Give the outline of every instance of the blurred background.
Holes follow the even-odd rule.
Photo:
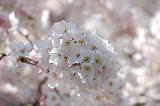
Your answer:
[[[160,0],[0,0],[0,53],[5,53],[10,43],[19,41],[28,42],[28,38],[33,42],[43,38],[45,34],[51,27],[54,23],[63,20],[71,21],[77,25],[83,25],[89,29],[96,30],[97,34],[104,39],[108,39],[111,44],[115,47],[119,54],[120,71],[125,75],[126,79],[126,84],[123,91],[124,95],[128,96],[129,106],[160,106]],[[7,59],[7,57],[0,60],[0,106],[39,106],[40,97],[43,95],[43,85],[45,85],[44,79],[38,75],[35,67],[31,65],[25,64],[17,65],[16,60]]]

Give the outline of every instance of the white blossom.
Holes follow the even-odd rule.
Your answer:
[[[80,76],[77,78],[71,77],[70,79],[80,83],[81,84],[76,86],[78,86],[83,85],[85,89],[86,88],[100,88],[102,83],[103,82],[108,79],[116,76],[117,69],[115,64],[114,66],[114,61],[116,60],[112,58],[117,55],[113,48],[107,41],[102,39],[95,34],[97,33],[94,33],[82,27],[78,28],[73,24],[69,22],[69,23],[65,21],[61,21],[53,25],[53,26],[50,33],[49,34],[51,35],[52,45],[49,57],[50,58],[49,62],[55,65],[59,69],[64,71],[61,72],[65,75],[62,76],[65,77],[66,72],[72,76]],[[59,38],[56,37],[59,36]]]
[[[15,56],[22,56],[30,54],[28,53],[32,51],[32,45],[30,44],[24,44],[21,42],[17,43],[11,43],[9,46],[9,51],[10,49],[9,54],[11,54]]]

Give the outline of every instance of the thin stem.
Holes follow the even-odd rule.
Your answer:
[[[33,65],[37,65],[38,62],[27,57],[21,56],[19,56],[18,59],[20,62],[29,64]]]
[[[1,53],[0,56],[0,60],[7,56],[5,53]]]
[[[38,63],[38,61],[36,61],[24,56],[19,56],[17,59],[18,61],[24,63],[32,65],[37,65]],[[4,53],[0,53],[0,60],[1,60],[5,57],[10,55],[9,53],[8,55]]]

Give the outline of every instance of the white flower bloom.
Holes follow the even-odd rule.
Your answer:
[[[86,46],[87,48],[91,50],[96,52],[97,51],[102,51],[103,50],[102,41],[101,39],[100,41],[100,38],[95,34],[90,34],[89,38],[87,39],[91,39],[93,40],[88,40]],[[97,40],[98,38],[99,40]]]
[[[24,44],[20,42],[18,43],[14,43],[10,44],[9,49],[10,47],[10,54],[14,55],[15,56],[21,56],[28,55],[31,50],[32,50],[32,45],[30,44]]]
[[[54,33],[57,35],[59,35],[63,33],[67,33],[65,34],[70,33],[74,33],[76,28],[75,25],[69,22],[69,23],[65,21],[63,21],[55,23],[53,27],[51,28],[54,29]]]
[[[95,72],[94,66],[87,63],[83,63],[80,67],[80,71],[78,72],[81,79],[82,77],[82,79],[85,78],[86,79],[87,77],[87,79],[93,75],[91,74]]]
[[[49,37],[49,43],[51,39],[52,44],[51,47],[49,46],[43,48],[50,48],[49,57],[49,63],[51,63],[55,65],[58,69],[62,71],[63,75],[63,77],[67,76],[71,76],[70,79],[74,81],[79,83],[81,85],[76,85],[78,86],[82,85],[85,88],[96,88],[101,87],[102,82],[110,78],[112,78],[116,76],[117,69],[112,61],[113,61],[113,57],[117,54],[114,51],[113,47],[108,43],[108,41],[102,39],[96,35],[97,34],[92,32],[94,31],[89,31],[87,30],[83,27],[77,28],[74,24],[66,22],[67,21],[63,21],[55,24],[52,28]],[[68,73],[69,75],[64,75]],[[65,78],[63,79],[67,79],[69,78]]]
[[[60,39],[59,38],[56,38],[52,39],[52,45],[56,48],[58,48],[59,47],[61,43],[60,44]]]
[[[88,31],[84,26],[80,26],[78,29],[77,34],[80,35],[85,35],[89,33],[89,29]]]
[[[94,72],[96,73],[92,74],[92,77],[91,77],[89,85],[91,85],[88,87],[93,88],[99,88],[97,87],[101,86],[102,82],[102,73],[98,73]]]
[[[67,50],[72,48],[73,45],[74,47],[74,40],[72,36],[74,36],[69,34],[64,34],[62,39],[60,40],[61,46],[60,44],[60,49],[61,49],[65,51],[66,51],[66,48]]]
[[[78,52],[68,57],[68,63],[71,64],[79,63],[78,59],[79,57],[79,53]]]
[[[81,50],[79,55],[80,55],[77,61],[80,63],[88,63],[92,64],[94,61],[93,53],[90,51],[83,49]]]
[[[101,69],[102,68],[104,63],[103,54],[100,52],[96,52],[94,55],[94,60],[95,66],[99,69]]]
[[[42,40],[37,42],[36,45],[38,48],[42,50],[49,49],[52,47],[52,41],[50,39],[46,38]]]

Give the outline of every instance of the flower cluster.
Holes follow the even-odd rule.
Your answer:
[[[104,40],[97,36],[95,32],[87,30],[83,27],[78,28],[73,24],[65,21],[61,21],[53,25],[52,29],[48,34],[47,32],[47,37],[42,41],[45,41],[48,45],[45,47],[41,48],[43,52],[44,52],[42,57],[46,57],[48,59],[49,57],[49,63],[53,65],[57,68],[55,72],[60,73],[65,77],[65,73],[69,74],[71,80],[73,80],[80,85],[85,87],[86,88],[96,88],[101,87],[102,84],[105,80],[110,79],[116,77],[117,70],[115,66],[114,59],[117,53],[114,51],[113,47],[109,44],[107,40]],[[61,71],[56,71],[59,70]]]
[[[45,38],[41,40],[36,42],[36,44],[30,41],[29,37],[25,37],[29,44],[21,43],[11,43],[8,49],[7,54],[2,54],[2,58],[6,56],[15,57],[16,64],[18,62],[30,64],[36,66],[40,73],[44,76],[47,82],[48,88],[42,89],[42,103],[40,104],[45,104],[46,106],[59,105],[65,106],[65,104],[72,106],[83,106],[81,105],[88,106],[90,105],[101,106],[107,105],[112,106],[123,106],[123,98],[121,92],[122,85],[122,81],[119,74],[116,62],[116,58],[117,54],[112,46],[108,42],[108,41],[101,38],[93,31],[88,30],[82,26],[78,27],[71,23],[66,21],[62,21],[54,24],[50,31],[46,34]]]

